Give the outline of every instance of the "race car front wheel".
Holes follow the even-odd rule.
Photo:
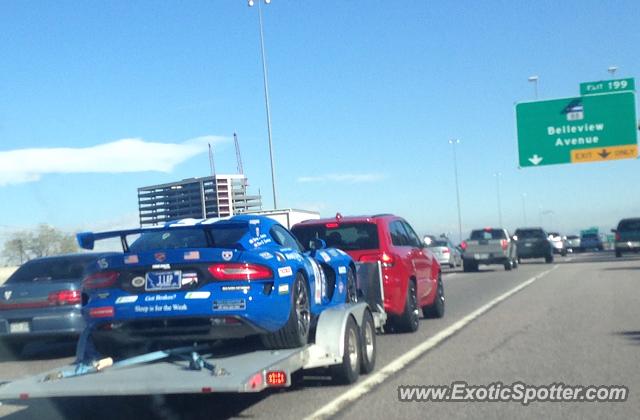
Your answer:
[[[273,333],[262,335],[261,338],[264,346],[269,349],[275,349],[294,348],[303,346],[307,344],[309,334],[311,317],[308,285],[302,273],[297,273],[290,295],[291,301],[289,318],[284,327]]]

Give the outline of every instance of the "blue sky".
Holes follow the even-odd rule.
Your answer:
[[[579,82],[606,79],[609,65],[618,65],[618,77],[639,77],[640,7],[636,1],[527,1],[443,2],[417,1],[275,1],[263,8],[269,75],[279,206],[320,210],[323,215],[392,212],[406,217],[421,232],[458,232],[450,138],[459,138],[458,153],[463,230],[498,223],[495,172],[500,172],[503,224],[510,229],[524,224],[523,196],[528,225],[538,225],[568,233],[593,225],[608,229],[621,217],[640,214],[637,160],[524,169],[517,169],[514,103],[533,99],[533,87],[527,76],[539,75],[539,99],[578,95]],[[5,163],[0,179],[0,240],[13,230],[46,223],[69,231],[127,226],[137,221],[137,187],[209,174],[205,142],[213,141],[217,171],[221,173],[236,171],[232,132],[239,134],[244,167],[253,191],[261,190],[267,208],[272,204],[259,43],[257,8],[248,8],[244,0],[61,2],[7,0],[0,3],[0,161]],[[63,149],[87,149],[66,151],[80,158],[66,162]]]

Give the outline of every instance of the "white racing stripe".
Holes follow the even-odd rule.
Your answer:
[[[396,359],[378,371],[369,375],[366,379],[357,384],[306,418],[307,419],[322,419],[330,417],[338,413],[348,403],[354,401],[367,393],[372,389],[422,355],[454,334],[501,302],[530,285],[537,280],[543,277],[558,267],[558,264],[549,269],[529,279],[470,313],[450,326],[439,332],[418,345],[414,348]]]

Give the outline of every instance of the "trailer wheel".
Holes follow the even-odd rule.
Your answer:
[[[344,341],[344,350],[342,359],[342,363],[331,367],[331,376],[336,383],[345,385],[354,383],[358,379],[361,367],[361,348],[360,332],[355,320],[350,316],[347,321],[345,330]]]
[[[361,356],[361,364],[360,373],[367,374],[374,370],[376,357],[376,332],[373,317],[369,310],[365,310],[360,330],[361,330],[361,339],[362,345]]]
[[[289,318],[284,327],[273,333],[261,335],[261,339],[265,347],[269,349],[273,349],[294,348],[303,346],[307,344],[309,334],[311,317],[309,296],[309,292],[306,280],[302,274],[298,272],[292,288],[291,297],[291,305]]]

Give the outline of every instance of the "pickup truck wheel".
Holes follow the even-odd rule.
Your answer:
[[[261,335],[261,339],[265,347],[269,349],[275,349],[294,348],[303,346],[307,344],[309,335],[311,314],[310,309],[309,292],[306,280],[302,274],[298,272],[292,288],[291,297],[291,305],[289,318],[284,327],[273,333]]]
[[[512,271],[510,270],[514,267],[512,267],[512,262],[510,261],[508,261],[504,263],[504,269],[507,271]]]
[[[373,317],[369,310],[365,310],[360,330],[361,330],[361,342],[362,346],[361,355],[361,362],[360,373],[367,374],[374,370],[376,357],[376,332]]]
[[[617,250],[616,249],[615,254],[616,258],[621,258],[622,256],[622,252]]]
[[[478,263],[474,261],[475,262],[467,261],[469,260],[464,260],[463,263],[463,271],[466,272],[473,272],[478,271]]]
[[[445,297],[444,288],[442,280],[441,273],[438,278],[436,296],[434,302],[430,305],[423,307],[423,314],[425,318],[443,318],[445,311]]]
[[[361,351],[360,332],[354,319],[350,316],[347,321],[344,339],[344,353],[342,359],[342,363],[331,367],[331,376],[336,383],[341,384],[351,384],[357,381],[361,367]]]
[[[553,255],[549,255],[545,256],[545,263],[553,263],[554,259]]]
[[[410,280],[408,284],[406,299],[403,313],[397,321],[397,325],[402,332],[414,332],[418,330],[419,326],[419,316],[416,283]]]

